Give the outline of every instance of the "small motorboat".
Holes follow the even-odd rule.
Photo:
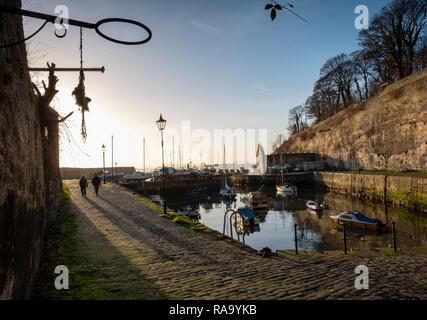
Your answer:
[[[195,218],[200,219],[201,217],[200,213],[198,212],[198,208],[194,208],[189,205],[188,206],[180,207],[178,210],[178,214],[184,215],[189,217],[191,218]]]
[[[259,217],[254,214],[251,210],[250,208],[244,207],[245,208],[240,208],[237,210],[238,214],[236,216],[236,223],[241,225],[248,226],[259,225],[260,221]]]
[[[160,195],[153,195],[152,194],[151,199],[152,202],[162,206],[164,204],[163,201],[163,200]]]
[[[226,182],[224,186],[219,193],[221,197],[230,198],[234,198],[236,195],[235,191],[230,188]]]
[[[242,202],[253,210],[267,210],[269,209],[269,205],[268,200],[265,194],[261,192],[257,191],[255,192],[250,192],[247,196],[242,198],[241,200]]]
[[[279,194],[290,195],[290,196],[294,195],[294,187],[290,184],[285,184],[281,186],[276,186],[277,191]]]
[[[379,231],[380,230],[390,230],[392,225],[383,223],[377,219],[372,219],[359,212],[355,212],[347,211],[335,216],[330,216],[337,224],[349,226],[352,228],[358,228],[362,229]]]
[[[315,211],[322,211],[323,209],[323,208],[322,204],[315,201],[310,200],[306,202],[306,206],[308,210],[309,209]]]

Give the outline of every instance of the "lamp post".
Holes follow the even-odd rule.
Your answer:
[[[106,184],[105,166],[105,152],[106,148],[104,144],[102,145],[103,157],[103,170],[104,180],[104,184]]]
[[[164,214],[168,213],[167,212],[166,207],[166,202],[165,183],[165,176],[164,157],[164,149],[163,132],[165,128],[166,124],[167,121],[164,119],[163,118],[161,114],[159,120],[156,121],[156,123],[161,133],[161,140],[162,154],[162,158],[163,184],[163,196]]]

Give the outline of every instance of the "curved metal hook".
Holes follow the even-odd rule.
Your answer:
[[[56,29],[54,33],[56,37],[60,38],[64,38],[67,34],[67,29],[64,25],[62,21],[61,21],[60,25],[63,27],[64,33],[65,34],[61,35],[57,34],[57,30]]]

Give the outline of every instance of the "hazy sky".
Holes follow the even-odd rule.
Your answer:
[[[70,18],[94,23],[107,17],[119,17],[137,20],[149,26],[153,33],[152,41],[142,46],[124,46],[110,42],[100,37],[92,30],[84,30],[84,63],[87,68],[105,66],[106,73],[86,73],[86,93],[92,100],[86,119],[88,138],[83,144],[80,134],[81,114],[77,112],[70,118],[69,127],[73,138],[68,139],[64,132],[61,147],[61,166],[96,167],[102,165],[101,144],[107,145],[106,163],[111,166],[111,135],[115,140],[115,161],[121,166],[143,167],[142,138],[147,138],[148,165],[157,166],[161,162],[160,135],[155,123],[161,112],[168,121],[167,126],[181,133],[182,121],[191,121],[191,129],[204,128],[213,133],[215,129],[268,129],[269,144],[280,133],[286,133],[288,109],[304,102],[311,92],[322,65],[327,59],[341,53],[350,53],[358,48],[357,43],[358,30],[354,26],[356,6],[362,4],[368,6],[371,16],[390,1],[382,0],[296,0],[292,2],[297,12],[310,22],[306,23],[286,11],[281,12],[273,23],[264,9],[267,0],[191,0],[173,1],[159,0],[121,1],[95,0],[87,1],[23,0],[23,8],[53,15],[56,5],[68,6]],[[61,39],[55,37],[53,24],[49,25],[29,43],[29,57],[31,66],[43,66],[47,61],[56,63],[58,67],[79,67],[79,28],[71,26],[66,37]],[[78,82],[78,74],[58,73],[59,81],[55,106],[62,116],[77,110],[71,93]],[[103,29],[110,34],[130,41],[145,37],[145,33],[134,27],[114,24]],[[24,24],[27,36],[41,24],[41,20],[25,19]],[[172,147],[168,142],[166,152],[168,163]],[[193,162],[200,163],[198,154],[191,157]],[[219,155],[213,155],[216,163]],[[188,162],[188,156],[182,162]]]

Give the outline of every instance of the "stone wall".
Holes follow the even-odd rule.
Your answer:
[[[321,156],[317,154],[313,153],[300,153],[288,154],[286,153],[282,154],[278,153],[274,153],[272,154],[267,156],[267,167],[281,166],[281,162],[283,166],[287,164],[290,165],[302,164],[304,162],[318,161],[321,160]]]
[[[59,173],[59,150],[58,115],[52,108],[45,108],[41,118],[38,100],[34,93],[27,67],[25,44],[0,50],[0,299],[25,299],[30,297],[41,254],[44,232],[48,223],[55,217],[62,195],[62,186]],[[19,15],[0,14],[0,44],[13,43],[24,38],[22,19]],[[19,0],[2,0],[1,4],[20,8],[21,4]]]
[[[297,152],[310,153],[317,153],[327,160],[329,167],[340,169],[391,170],[395,171],[414,170],[427,171],[427,69],[388,86],[381,94],[364,102],[350,106],[333,116],[296,135],[291,136],[276,152],[293,153]]]
[[[86,178],[90,178],[95,174],[102,171],[104,169],[102,168],[72,168],[64,167],[60,169],[62,179],[66,180],[79,179],[84,175]],[[119,174],[130,175],[136,172],[135,167],[117,167],[117,171],[115,167],[114,170]],[[109,167],[106,166],[105,171],[109,173],[111,172],[111,166]]]
[[[335,192],[349,194],[360,198],[377,199],[384,199],[385,194],[387,200],[394,200],[403,204],[414,203],[418,200],[427,199],[427,178],[416,176],[389,176],[378,174],[364,174],[352,173],[330,172],[314,172],[313,177],[315,182],[323,184],[329,188],[334,189]],[[421,208],[425,211],[427,206],[420,204]]]

